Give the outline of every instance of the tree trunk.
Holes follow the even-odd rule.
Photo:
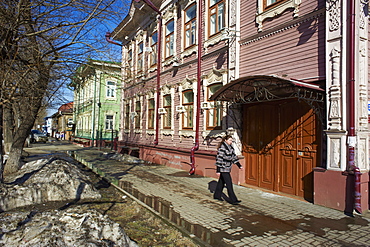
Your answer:
[[[4,163],[3,154],[4,156],[3,139],[3,105],[0,104],[0,183],[3,183],[3,179]]]
[[[15,128],[14,123],[14,115],[12,111],[11,106],[8,104],[7,104],[3,106],[3,120],[4,126],[3,130],[4,150],[5,154],[7,154],[11,151],[10,150],[13,140],[13,132]]]
[[[18,171],[22,164],[21,163],[21,158],[24,145],[25,142],[33,125],[34,121],[30,120],[33,119],[35,118],[30,116],[29,120],[27,121],[23,121],[19,127],[18,128],[15,134],[13,143],[12,143],[8,159],[4,168],[4,175],[10,174],[15,172]]]

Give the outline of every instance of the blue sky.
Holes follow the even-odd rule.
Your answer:
[[[116,45],[111,44],[105,41],[105,36],[106,32],[112,32],[124,18],[127,15],[131,2],[130,0],[116,0],[111,9],[106,12],[108,17],[100,19],[93,20],[92,24],[86,32],[86,43],[90,43],[93,47],[95,46],[99,46],[98,51],[94,52],[87,57],[86,56],[86,60],[89,58],[98,60],[111,61],[115,61],[119,62],[121,58],[121,47]],[[65,86],[71,81],[68,78],[64,83],[63,87],[59,90],[58,94],[53,99],[52,106],[48,109],[47,114],[51,115],[56,112],[59,107],[63,104],[73,101],[73,92]]]

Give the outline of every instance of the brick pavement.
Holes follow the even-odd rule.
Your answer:
[[[367,215],[350,217],[339,211],[312,204],[307,202],[266,192],[256,189],[240,186],[233,186],[238,197],[242,202],[238,205],[232,205],[228,203],[214,200],[211,190],[215,187],[216,179],[197,176],[188,176],[188,172],[163,166],[142,164],[138,163],[113,160],[96,149],[82,149],[75,151],[75,158],[106,178],[118,187],[122,188],[127,193],[141,201],[145,205],[161,215],[198,241],[199,245],[210,246],[370,246],[370,221]]]

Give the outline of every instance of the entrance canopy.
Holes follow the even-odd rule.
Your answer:
[[[318,85],[299,81],[291,79],[290,80],[281,78],[274,76],[256,75],[254,76],[247,76],[233,81],[225,85],[216,92],[210,97],[210,100],[223,101],[228,101],[231,103],[242,104],[251,103],[264,102],[288,99],[301,99],[309,102],[312,104],[313,102],[320,103],[324,101],[325,91]]]

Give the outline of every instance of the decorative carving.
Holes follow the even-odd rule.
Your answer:
[[[175,6],[171,6],[165,10],[163,15],[163,19],[165,23],[166,22],[171,19],[174,18],[175,14]]]
[[[184,9],[185,9],[189,6],[195,2],[195,0],[180,0],[179,3],[183,10]]]
[[[287,25],[281,28],[277,29],[271,29],[271,31],[266,33],[253,35],[240,41],[240,45],[246,45],[272,36],[278,33],[284,32],[289,30],[290,29],[298,27],[300,25],[305,22],[314,20],[318,20],[319,17],[325,14],[325,9],[321,9],[313,13],[306,18],[304,19],[298,19],[290,21],[290,23],[287,23]]]
[[[152,136],[155,134],[155,130],[153,129],[147,129],[146,132],[147,135]]]
[[[192,130],[179,130],[179,135],[182,137],[194,137],[194,131]]]
[[[222,40],[221,37],[222,39],[222,35],[220,32],[220,34],[213,36],[208,39],[204,42],[204,48],[206,48],[210,46],[214,45]]]
[[[160,131],[162,135],[167,136],[173,136],[174,134],[174,130],[168,129],[161,129]]]
[[[339,73],[340,65],[340,50],[335,47],[334,47],[331,52],[330,54],[331,58],[332,68],[332,85],[339,85],[340,81],[340,71]]]
[[[368,4],[369,0],[361,0],[360,6],[359,21],[359,26],[361,29],[365,29],[365,25],[366,26],[368,22],[367,17],[365,13],[364,9],[368,9]]]
[[[153,98],[154,96],[155,91],[154,90],[150,90],[149,92],[148,90],[147,96],[148,94],[148,98]]]
[[[197,52],[198,47],[196,46],[191,46],[193,47],[188,48],[181,53],[181,58],[183,58],[191,55],[192,54]]]
[[[359,76],[358,77],[359,83],[358,81],[359,87],[358,85],[360,103],[359,104],[359,129],[363,131],[368,131],[368,100],[367,79],[367,53],[366,46],[365,42],[369,42],[366,40],[360,40],[359,49],[359,53],[358,59],[359,61],[358,66],[358,70]]]
[[[205,139],[214,139],[221,138],[226,135],[226,131],[224,130],[204,130],[206,131],[202,131],[202,137]]]
[[[330,151],[331,155],[330,155],[332,158],[330,164],[330,168],[340,168],[341,149],[340,140],[341,139],[331,139],[331,149]]]
[[[340,20],[341,16],[341,8],[339,0],[327,0],[328,5],[329,21],[329,31],[333,32],[339,29],[341,24]]]
[[[162,94],[165,95],[171,94],[171,86],[169,85],[165,85],[160,89],[162,90]]]
[[[335,129],[340,130],[341,128],[341,122],[342,118],[341,113],[341,99],[340,76],[340,51],[335,46],[330,53],[331,59],[331,85],[329,89],[329,103],[330,101],[329,110],[328,129]]]
[[[259,32],[263,31],[263,21],[268,18],[272,18],[283,13],[285,10],[290,8],[294,8],[293,15],[294,18],[298,17],[299,13],[299,7],[301,3],[301,0],[288,0],[276,5],[276,6],[272,8],[265,11],[264,10],[263,0],[258,0],[258,6],[256,16],[256,22],[258,25],[258,30]]]
[[[230,18],[230,24],[231,26],[236,25],[237,15],[237,5],[236,0],[231,0],[230,5],[230,13],[229,11]]]
[[[235,63],[236,57],[236,49],[235,45],[234,45],[230,47],[230,52],[229,50],[230,54],[230,63]]]
[[[189,78],[186,76],[183,81],[182,81],[178,84],[182,87],[182,91],[190,89],[193,89],[193,86],[196,81],[195,77],[194,79]]]
[[[330,109],[329,117],[330,119],[339,118],[341,117],[340,110],[340,105],[338,100],[331,100]]]
[[[368,170],[368,164],[366,156],[366,147],[367,139],[365,138],[360,138],[358,148],[358,162],[360,170]]]
[[[224,75],[227,75],[227,70],[223,69],[217,70],[214,66],[211,71],[206,75],[202,76],[204,86],[206,86],[210,85],[214,83],[224,82]]]

